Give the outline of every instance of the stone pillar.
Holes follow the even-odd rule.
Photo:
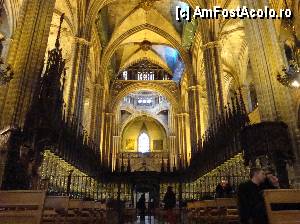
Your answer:
[[[208,100],[209,114],[209,121],[210,125],[214,120],[215,121],[219,113],[222,113],[224,108],[224,103],[222,85],[220,55],[219,41],[214,42],[209,42],[204,44],[202,48],[203,48],[204,60],[205,67],[207,96]]]
[[[296,159],[299,163],[300,159],[299,154],[299,139],[296,137],[299,132],[297,125],[296,113],[291,113],[294,109],[289,89],[277,81],[277,74],[282,71],[282,66],[284,66],[284,58],[280,46],[274,23],[274,21],[268,19],[260,20],[246,19],[244,21],[247,41],[249,46],[249,51],[253,72],[253,79],[256,87],[259,106],[260,117],[262,121],[284,121],[289,127],[291,136],[292,136]],[[241,4],[254,9],[264,8],[265,5],[269,5],[268,0],[259,0],[255,1],[249,0],[241,0]],[[294,171],[299,173],[299,168]]]
[[[249,98],[250,98],[249,86],[247,85],[242,85],[240,88],[240,89],[243,99],[246,109],[247,112],[251,111],[249,109],[251,105],[250,104]]]
[[[191,157],[191,146],[190,129],[189,114],[187,113],[179,113],[181,114],[177,114],[177,121],[178,141],[178,150],[180,157],[181,155],[182,163],[185,167],[186,166],[188,165]]]
[[[103,155],[102,153],[104,163],[107,167],[111,165],[111,160],[113,143],[112,144],[113,138],[112,128],[113,126],[113,113],[106,113],[105,118],[105,125],[103,147]]]
[[[201,112],[200,107],[201,103],[200,102],[201,98],[200,91],[201,93],[200,85],[196,85],[198,86],[193,86],[189,87],[190,114],[191,122],[193,124],[191,127],[191,140],[192,154],[196,152],[201,146],[201,136]]]
[[[169,136],[169,148],[170,162],[170,166],[171,168],[176,167],[177,167],[177,160],[176,143],[176,136],[172,135],[173,136]]]
[[[74,41],[72,64],[72,75],[70,83],[71,83],[69,91],[68,102],[67,101],[68,110],[67,108],[69,118],[74,117],[78,120],[78,124],[82,123],[83,109],[84,90],[85,86],[86,75],[88,64],[90,42],[89,42],[83,38],[75,37]]]
[[[116,162],[118,154],[120,151],[121,141],[121,137],[119,136],[113,136],[113,140],[112,155],[112,169],[115,170],[116,166]]]
[[[92,89],[91,100],[91,119],[90,130],[90,134],[92,138],[97,144],[101,145],[101,137],[103,128],[102,124],[103,119],[102,114],[103,116],[103,88],[104,87],[99,84],[94,84]]]
[[[14,34],[14,39],[8,53],[7,62],[11,65],[14,72],[14,78],[10,82],[6,88],[1,88],[0,93],[0,113],[1,117],[0,122],[0,127],[15,125],[23,127],[26,115],[32,100],[38,79],[44,65],[44,60],[50,28],[53,13],[55,4],[55,0],[25,0],[23,2],[19,20],[16,30]]]

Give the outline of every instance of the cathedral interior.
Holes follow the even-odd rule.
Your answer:
[[[239,184],[249,179],[249,173],[252,168],[273,169],[282,189],[300,189],[300,0],[80,0],[0,0],[0,193],[17,190],[46,192],[46,196],[67,196],[73,199],[100,201],[113,210],[121,211],[128,218],[137,205],[137,201],[141,194],[146,194],[146,201],[155,200],[155,207],[160,207],[168,187],[172,186],[176,196],[178,208],[191,201],[200,201],[214,197],[216,187],[225,177],[235,191]],[[282,9],[290,9],[294,16],[290,19],[227,19],[221,18],[181,20],[176,20],[176,8],[211,8],[216,5],[229,10],[242,6],[257,9],[268,6],[278,12]],[[117,223],[136,223],[122,221]]]

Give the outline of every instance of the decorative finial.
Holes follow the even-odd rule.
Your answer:
[[[62,24],[63,23],[65,14],[63,13],[60,18],[60,23],[58,32],[56,41],[55,46],[57,48],[61,47],[60,46],[60,38],[61,34]]]

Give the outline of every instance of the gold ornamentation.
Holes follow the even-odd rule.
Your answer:
[[[140,43],[140,46],[143,51],[147,51],[151,49],[152,45],[153,44],[149,41],[147,40],[144,40],[144,41]]]
[[[154,3],[157,1],[160,1],[158,0],[142,0],[140,3],[140,7],[147,11],[148,11],[152,8],[153,8]]]

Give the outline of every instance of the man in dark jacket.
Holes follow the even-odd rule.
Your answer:
[[[174,213],[173,215],[173,208],[175,208],[176,204],[176,196],[174,192],[173,193],[173,188],[170,186],[169,186],[163,200],[164,204],[164,207],[166,211],[167,209],[166,218],[167,222],[171,224],[176,223],[176,217]]]
[[[263,170],[259,168],[255,168],[250,170],[250,180],[244,183],[240,184],[238,191],[238,203],[240,218],[242,224],[267,224],[267,217],[261,187],[265,180],[265,174]]]
[[[228,198],[232,196],[233,189],[232,188],[227,179],[223,178],[222,177],[221,183],[217,185],[216,190],[216,192],[215,197],[218,198]]]

